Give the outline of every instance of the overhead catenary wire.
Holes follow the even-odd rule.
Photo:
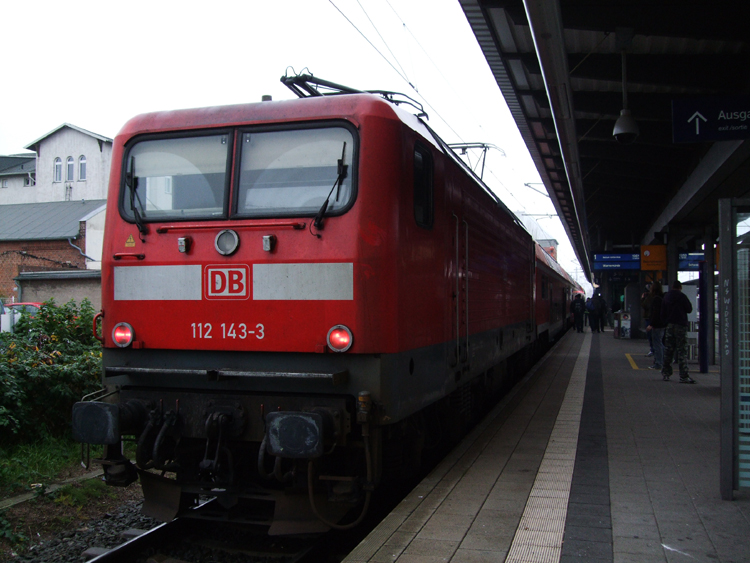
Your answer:
[[[434,67],[445,82],[453,91],[461,102],[464,107],[468,107],[468,104],[462,99],[459,91],[454,88],[451,82],[442,72],[440,67],[431,57],[429,53],[420,42],[392,5],[389,0],[385,1],[401,23],[403,27],[411,36],[430,62],[431,62]]]
[[[411,87],[416,90],[416,88],[409,78],[405,70],[396,56],[389,46],[387,42],[382,35],[375,24],[372,20],[362,4],[360,0],[356,0],[361,9],[387,49],[400,68],[403,74],[402,75]]]
[[[346,15],[333,1],[334,0],[329,0],[329,2],[347,21],[373,48],[403,80],[409,83],[408,78],[403,75],[391,62],[369,39]]]
[[[396,68],[393,64],[352,21],[332,0],[328,1],[346,20],[389,65],[420,97],[428,108],[430,108],[432,114],[438,117],[451,131],[458,138],[463,141],[463,139],[460,135],[437,110],[427,99],[423,94],[419,92],[416,88],[403,73]]]
[[[388,64],[410,88],[416,92],[430,110],[431,114],[436,116],[459,140],[463,142],[463,138],[428,100],[424,93],[420,92],[412,82],[395,54],[360,1],[356,0],[358,4],[382,42],[398,66],[398,69],[388,58],[346,14],[332,1],[328,1],[344,18]],[[387,5],[404,28],[422,51],[444,81],[453,92],[459,100],[460,106],[471,113],[473,121],[478,121],[476,115],[470,110],[470,106],[464,101],[448,79],[443,73],[440,66],[435,62],[422,44],[390,2],[386,0]],[[499,178],[491,169],[489,171],[505,191],[528,216],[527,208]],[[511,168],[514,174],[519,176],[511,162]],[[479,129],[483,128],[479,122]]]

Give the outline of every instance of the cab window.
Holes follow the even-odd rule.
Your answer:
[[[353,161],[355,150],[353,134],[346,127],[326,127],[296,130],[252,131],[243,133],[241,137],[239,183],[236,201],[236,217],[301,216],[317,214],[327,199],[326,216],[343,212],[352,201],[354,172]]]
[[[126,219],[134,220],[137,212],[139,219],[146,221],[204,218],[220,218],[225,215],[228,189],[228,172],[230,149],[230,134],[211,135],[182,138],[167,138],[141,141],[132,146],[126,155],[122,209]]]
[[[414,194],[414,215],[417,225],[423,228],[430,229],[433,225],[434,215],[433,192],[433,163],[432,156],[429,150],[417,144],[414,151],[414,184],[413,188]]]

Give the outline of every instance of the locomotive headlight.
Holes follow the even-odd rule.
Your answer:
[[[134,330],[130,324],[122,322],[115,326],[112,332],[112,338],[115,344],[119,347],[127,347],[134,341]]]
[[[215,247],[218,253],[225,256],[228,256],[234,253],[237,249],[239,245],[239,236],[234,230],[222,230],[217,235],[215,239]]]
[[[346,352],[352,346],[353,340],[352,332],[345,325],[336,325],[329,330],[327,337],[327,343],[330,349],[335,352]]]

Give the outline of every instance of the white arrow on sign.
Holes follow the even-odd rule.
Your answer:
[[[694,120],[695,120],[696,131],[696,135],[699,135],[699,126],[700,122],[699,119],[701,119],[705,122],[707,122],[707,120],[700,112],[696,111],[687,121],[688,121],[688,123]]]

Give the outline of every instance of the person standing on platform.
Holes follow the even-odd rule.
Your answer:
[[[602,299],[598,292],[595,293],[590,302],[589,317],[589,322],[593,333],[600,333],[600,325],[601,305]]]
[[[651,291],[651,289],[654,284],[646,284],[645,290],[641,296],[641,303],[643,319],[645,326],[649,325],[651,320],[649,316],[651,309],[651,301],[653,298]],[[655,352],[651,332],[647,330],[647,334],[649,345],[649,351],[646,355],[646,357],[654,356]]]
[[[666,325],[665,340],[665,352],[662,367],[663,381],[669,381],[672,374],[672,362],[675,356],[679,365],[680,383],[695,384],[695,380],[689,377],[687,362],[687,340],[688,320],[687,315],[692,312],[692,305],[687,297],[682,291],[682,284],[676,280],[672,285],[672,289],[664,296],[661,306],[661,321]]]
[[[608,310],[606,302],[599,294],[600,304],[599,316],[600,318],[600,328],[601,332],[604,332],[605,326],[607,323],[608,314]]]
[[[575,297],[570,306],[570,310],[574,317],[574,322],[577,333],[583,333],[585,306],[581,293],[575,295]]]
[[[649,315],[650,322],[646,330],[649,331],[654,350],[654,364],[648,368],[662,370],[664,359],[664,337],[666,325],[661,321],[661,310],[664,294],[660,283],[653,283],[651,290],[651,309]]]

